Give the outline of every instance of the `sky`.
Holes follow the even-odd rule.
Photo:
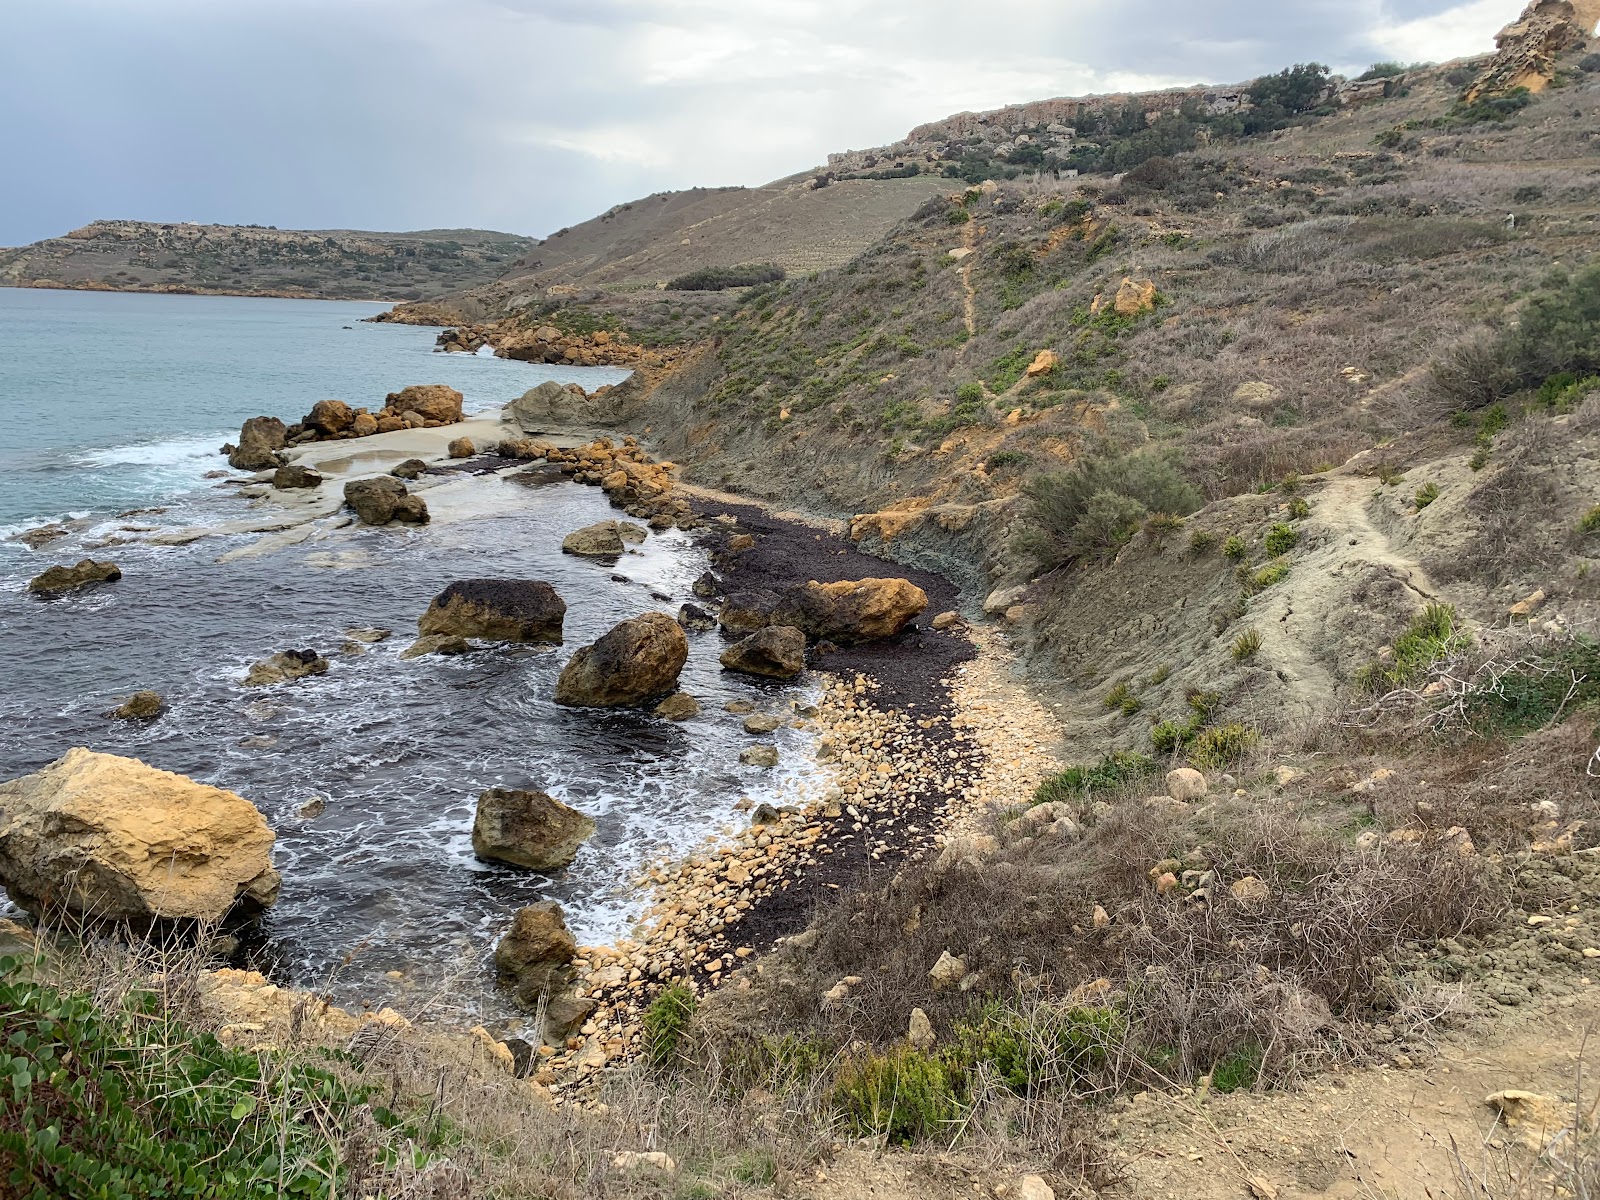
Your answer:
[[[1246,80],[1297,62],[1317,60],[1351,74],[1378,60],[1437,61],[1493,49],[1493,33],[1518,15],[1520,0],[1000,0],[2,0],[0,25],[0,246],[25,244],[105,217],[385,230],[478,226],[540,236],[664,188],[762,183],[822,164],[830,151],[882,145],[947,114],[1054,96]]]

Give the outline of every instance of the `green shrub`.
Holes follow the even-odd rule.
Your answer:
[[[834,1099],[841,1116],[858,1136],[884,1136],[890,1143],[905,1144],[946,1132],[965,1112],[958,1090],[959,1074],[941,1060],[906,1046],[898,1046],[882,1054],[870,1052],[845,1060],[835,1078]]]
[[[135,995],[124,1010],[100,1010],[87,998],[22,980],[14,960],[0,958],[0,1029],[8,1031],[0,1052],[0,1193],[24,1200],[124,1200],[147,1197],[240,1200],[341,1195],[347,1172],[337,1131],[355,1124],[373,1089],[353,1087],[320,1065],[226,1048],[210,1035],[192,1032],[166,1017],[152,997]],[[381,1108],[372,1110],[381,1125],[396,1126],[394,1115]],[[420,1131],[403,1129],[404,1135],[426,1142]]]
[[[1170,755],[1186,744],[1186,728],[1171,720],[1160,722],[1151,727],[1150,736],[1152,746],[1158,754]]]
[[[1207,553],[1217,545],[1218,539],[1217,535],[1213,532],[1201,529],[1196,529],[1191,533],[1190,542],[1191,551],[1197,556]]]
[[[1589,536],[1600,532],[1600,505],[1596,505],[1588,510],[1580,519],[1577,525],[1577,532],[1583,536]]]
[[[985,469],[992,473],[1008,467],[1023,467],[1032,463],[1033,459],[1032,455],[1022,451],[1012,450],[1002,450],[991,453],[985,461]]]
[[[1264,1054],[1259,1046],[1251,1045],[1237,1049],[1214,1065],[1211,1072],[1211,1090],[1224,1094],[1253,1088],[1259,1080],[1264,1063]]]
[[[1170,676],[1172,668],[1170,663],[1162,663],[1155,669],[1147,679],[1147,683],[1151,686],[1156,686],[1166,681]]]
[[[1386,61],[1376,63],[1356,77],[1356,82],[1362,82],[1402,75],[1409,69],[1405,64],[1395,61]]]
[[[1301,520],[1310,516],[1310,506],[1305,498],[1297,496],[1291,500],[1289,507],[1289,514],[1291,520]]]
[[[1257,741],[1258,736],[1254,730],[1240,723],[1230,723],[1200,730],[1189,743],[1188,757],[1195,766],[1204,769],[1219,769],[1237,762]]]
[[[1300,532],[1288,524],[1279,522],[1272,525],[1265,538],[1265,549],[1270,556],[1277,557],[1286,554],[1297,545],[1300,537]]]
[[[648,1007],[642,1017],[642,1033],[646,1057],[653,1068],[660,1070],[669,1070],[679,1065],[682,1043],[697,1006],[697,998],[692,990],[680,983],[666,989]]]
[[[749,287],[783,280],[786,274],[783,268],[773,264],[745,264],[729,267],[712,267],[702,268],[676,277],[668,282],[667,290],[684,291],[716,291],[739,287]]]
[[[1049,1090],[1074,1090],[1103,1067],[1126,1045],[1129,1031],[1126,1018],[1113,1008],[1046,1004],[1024,1014],[993,1000],[954,1030],[956,1044],[952,1055],[968,1075],[982,1064],[1012,1092],[1025,1097]]]
[[[1404,473],[1393,464],[1386,460],[1379,463],[1376,469],[1377,477],[1384,486],[1393,486],[1404,480]]]
[[[1242,661],[1251,657],[1258,652],[1262,644],[1262,636],[1259,630],[1253,628],[1244,631],[1238,635],[1233,644],[1231,650],[1232,657],[1237,661]]]
[[[1156,772],[1157,764],[1149,757],[1131,752],[1120,751],[1104,756],[1099,764],[1092,766],[1073,766],[1041,782],[1033,795],[1033,804],[1080,801],[1096,792],[1122,788]]]
[[[1514,736],[1540,729],[1561,715],[1570,715],[1600,702],[1600,641],[1580,635],[1549,649],[1521,655],[1513,670],[1495,673],[1491,685],[1469,688],[1464,709],[1469,723],[1480,732]]]
[[[1103,700],[1103,707],[1109,710],[1121,709],[1126,702],[1134,698],[1133,692],[1127,683],[1123,682],[1118,684],[1109,691]]]
[[[1290,574],[1290,565],[1287,560],[1280,558],[1266,564],[1253,573],[1248,575],[1245,584],[1245,590],[1251,594],[1257,593],[1280,582]]]
[[[1183,517],[1201,507],[1200,494],[1181,476],[1169,459],[1152,454],[1128,455],[1110,452],[1086,455],[1066,470],[1036,476],[1023,489],[1029,503],[1017,545],[1048,569],[1083,558],[1110,554],[1127,542],[1153,512]]]
[[[1414,505],[1418,511],[1426,508],[1441,495],[1439,486],[1431,481],[1421,486],[1414,495]]]
[[[1430,603],[1414,617],[1406,629],[1393,643],[1393,660],[1387,665],[1373,664],[1358,671],[1357,682],[1369,691],[1385,691],[1406,686],[1426,675],[1433,664],[1463,649],[1469,642],[1467,636],[1456,629],[1457,613],[1451,605]]]
[[[975,404],[982,403],[984,399],[984,389],[981,383],[974,381],[968,381],[958,386],[955,392],[955,399],[958,404]]]
[[[1246,557],[1248,550],[1247,544],[1240,535],[1232,535],[1224,542],[1222,552],[1225,557],[1233,561],[1241,561]]]

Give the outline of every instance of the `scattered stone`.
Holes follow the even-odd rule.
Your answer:
[[[328,673],[330,663],[313,649],[290,650],[277,653],[271,657],[253,664],[242,683],[248,687],[272,686],[309,676],[319,676]]]
[[[768,803],[762,802],[753,810],[750,820],[751,827],[778,825],[782,823],[784,815],[780,810]]]
[[[507,642],[560,644],[563,639],[563,623],[568,606],[550,583],[536,580],[483,578],[454,581],[435,597],[417,624],[421,635],[449,635]]]
[[[1528,619],[1546,602],[1547,594],[1543,589],[1539,589],[1518,602],[1510,606],[1507,615],[1513,618]]]
[[[756,706],[753,702],[744,700],[731,700],[724,705],[724,711],[737,715],[746,714],[755,711]]]
[[[1258,877],[1246,875],[1229,886],[1229,893],[1238,904],[1249,906],[1264,903],[1270,899],[1271,894],[1268,885]]]
[[[122,572],[116,564],[109,562],[99,562],[86,558],[71,566],[53,565],[29,582],[29,592],[46,597],[58,596],[99,583],[116,581],[121,578]]]
[[[1556,1097],[1515,1089],[1508,1089],[1485,1097],[1485,1104],[1495,1112],[1508,1128],[1523,1144],[1537,1152],[1543,1152],[1550,1140],[1572,1124],[1566,1113],[1565,1106]]]
[[[270,861],[275,836],[253,804],[234,793],[148,766],[139,760],[75,748],[40,771],[0,785],[0,880],[13,900],[35,914],[49,910],[104,922],[130,922],[143,926],[157,920],[216,922],[235,912],[251,913],[276,901],[280,880]]]
[[[322,815],[326,809],[326,799],[321,796],[314,796],[302,804],[296,812],[301,818],[309,820],[314,819]]]
[[[393,467],[388,474],[403,480],[414,481],[427,471],[429,465],[422,459],[413,457],[405,460]]]
[[[584,557],[616,557],[624,553],[624,545],[617,520],[599,522],[576,530],[566,536],[562,543],[562,552]]]
[[[702,708],[696,698],[686,692],[675,692],[659,703],[654,710],[656,715],[675,722],[679,722],[691,719],[699,715]]]
[[[929,971],[928,976],[934,983],[938,990],[947,990],[957,986],[967,973],[967,968],[963,959],[951,955],[946,949]]]
[[[686,630],[696,632],[704,632],[717,628],[717,619],[714,614],[699,606],[691,603],[685,603],[680,607],[677,617],[678,623]]]
[[[1055,1193],[1042,1177],[1032,1174],[1020,1176],[1012,1188],[1008,1200],[1055,1200]]]
[[[740,552],[752,549],[756,543],[754,537],[748,534],[738,534],[731,537],[728,541],[728,547],[731,551]]]
[[[591,645],[579,649],[560,674],[555,691],[555,703],[568,706],[609,707],[637,705],[675,691],[679,677],[688,656],[688,640],[675,619],[659,611],[621,622]]]
[[[322,474],[313,468],[300,464],[289,464],[277,468],[272,479],[272,486],[279,490],[304,489],[312,489],[320,487],[324,481]]]
[[[1274,769],[1274,780],[1277,786],[1282,787],[1288,786],[1302,777],[1303,773],[1295,768],[1281,765]]]
[[[692,593],[700,598],[707,599],[716,597],[720,591],[720,586],[714,574],[709,571],[703,573],[697,578],[692,586]]]
[[[770,733],[779,728],[782,723],[778,717],[768,714],[755,713],[747,716],[743,722],[743,728],[746,733],[755,734],[763,734]]]
[[[739,760],[743,765],[765,768],[772,768],[777,766],[779,761],[779,755],[776,747],[769,745],[757,745],[745,749],[740,753]]]
[[[613,1170],[624,1171],[633,1171],[646,1169],[668,1175],[675,1174],[677,1170],[677,1164],[668,1154],[658,1151],[621,1151],[614,1155],[611,1163]]]
[[[403,660],[410,660],[432,654],[451,656],[466,654],[472,650],[470,642],[463,636],[451,634],[434,634],[420,637],[398,656]]]
[[[473,852],[481,860],[503,862],[537,871],[549,871],[571,864],[579,848],[595,831],[595,820],[541,791],[492,788],[479,795],[472,833]]]
[[[346,504],[355,511],[363,524],[381,526],[393,521],[418,524],[425,524],[430,520],[426,504],[422,497],[410,494],[404,483],[390,476],[381,476],[372,478],[353,480],[344,485],[343,493]]]
[[[152,690],[141,690],[132,694],[119,706],[108,711],[103,715],[108,718],[129,721],[145,722],[154,720],[165,712],[166,704],[160,693]]]
[[[1187,803],[1202,799],[1207,795],[1208,787],[1204,775],[1198,770],[1188,767],[1180,767],[1169,772],[1166,777],[1167,795],[1180,802]]]
[[[908,1030],[908,1040],[912,1047],[918,1050],[926,1051],[934,1045],[936,1038],[932,1023],[922,1008],[912,1008],[910,1015]]]
[[[790,626],[770,626],[758,630],[727,649],[718,659],[724,669],[757,676],[786,679],[797,677],[805,667],[806,636],[803,630]]]
[[[447,448],[448,457],[452,459],[463,459],[473,457],[476,453],[476,448],[472,440],[467,437],[460,437],[449,441]]]
[[[932,620],[931,625],[935,631],[946,631],[958,625],[960,621],[960,614],[954,611],[947,611],[936,615]]]

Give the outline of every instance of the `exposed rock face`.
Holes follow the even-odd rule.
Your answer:
[[[479,859],[503,862],[541,872],[556,869],[571,864],[581,844],[596,831],[593,819],[542,792],[494,788],[480,794],[472,834],[473,851]]]
[[[386,409],[401,415],[414,411],[426,421],[448,424],[460,421],[463,415],[462,409],[463,395],[458,391],[443,384],[411,386],[386,396]]]
[[[1053,350],[1045,349],[1039,351],[1026,369],[1026,377],[1031,378],[1038,378],[1049,374],[1055,370],[1059,362],[1058,357]]]
[[[446,635],[525,643],[561,643],[566,605],[554,587],[544,581],[488,578],[456,581],[436,596],[418,623],[420,635]]]
[[[243,682],[246,687],[271,686],[304,677],[326,674],[329,668],[328,660],[319,655],[314,649],[285,650],[253,665]]]
[[[404,483],[390,475],[347,482],[344,487],[344,497],[347,504],[356,512],[362,523],[369,525],[383,525],[393,521],[425,525],[429,519],[427,507],[422,497],[410,494]]]
[[[321,486],[325,478],[313,468],[298,464],[290,464],[277,468],[273,475],[272,487],[282,490],[316,488]]]
[[[162,715],[166,708],[165,700],[158,692],[151,690],[142,690],[132,694],[119,706],[104,713],[107,718],[130,721],[151,721]]]
[[[719,661],[725,669],[747,674],[774,678],[789,679],[799,675],[805,664],[806,638],[804,631],[791,626],[771,626],[762,629],[738,642],[723,653]]]
[[[500,980],[512,988],[518,1000],[532,1008],[542,996],[559,993],[570,983],[572,976],[571,962],[576,953],[576,943],[565,924],[563,911],[556,902],[544,901],[520,909],[515,915],[511,928],[495,948],[495,963]]]
[[[70,567],[55,564],[29,582],[29,591],[42,596],[55,596],[78,590],[97,583],[116,581],[121,578],[120,568],[114,563],[84,559]]]
[[[724,629],[734,633],[750,633],[769,626],[794,626],[814,638],[846,643],[894,636],[928,606],[926,592],[903,578],[870,578],[825,584],[812,581],[777,592],[756,591],[730,594],[719,618]]]
[[[302,427],[330,436],[351,429],[355,419],[355,412],[348,403],[335,399],[324,399],[315,403],[310,412],[301,420]]]
[[[581,648],[561,672],[554,696],[556,703],[569,706],[610,707],[637,705],[676,691],[678,677],[689,655],[686,635],[673,618],[664,613],[654,612],[621,622],[592,645]]]
[[[1554,77],[1557,57],[1564,52],[1582,46],[1600,23],[1600,0],[1532,0],[1517,20],[1495,35],[1498,50],[1494,58],[1466,92],[1465,98],[1469,103],[1485,96],[1502,95],[1521,86],[1533,92],[1542,91]]]
[[[74,749],[39,772],[0,785],[0,879],[14,900],[33,911],[54,910],[99,920],[145,925],[155,920],[216,921],[232,913],[270,906],[276,899],[280,881],[269,860],[275,836],[254,806],[236,794],[147,766],[138,760]]]
[[[601,522],[575,530],[563,539],[562,552],[585,557],[613,557],[621,555],[624,550],[624,543],[619,528],[619,523],[613,520]]]
[[[281,461],[277,452],[285,446],[287,429],[283,421],[275,417],[259,416],[246,420],[241,428],[238,444],[228,455],[228,463],[236,469],[254,471],[276,467]]]

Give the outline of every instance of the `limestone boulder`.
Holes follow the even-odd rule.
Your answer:
[[[309,413],[303,418],[301,424],[304,428],[313,430],[324,436],[330,436],[350,430],[355,420],[355,412],[348,403],[335,399],[324,399],[316,402]]]
[[[578,947],[566,925],[561,907],[553,901],[542,901],[518,910],[508,931],[496,947],[494,957],[497,974],[501,982],[511,988],[518,1000],[530,1007],[536,1006],[540,998],[563,991],[573,978],[571,963]]]
[[[246,687],[272,686],[310,676],[325,675],[329,669],[329,661],[311,649],[290,649],[253,664],[243,682]]]
[[[473,852],[481,860],[503,862],[537,871],[556,870],[571,863],[582,843],[596,831],[593,819],[543,792],[493,788],[479,795],[472,833]]]
[[[688,639],[676,621],[666,613],[652,612],[620,623],[593,644],[579,649],[560,674],[554,696],[556,704],[586,707],[616,707],[638,705],[667,695],[677,690],[678,678],[688,656]]]
[[[364,409],[359,409],[354,415],[350,428],[350,433],[356,437],[364,437],[371,436],[379,432],[379,421],[374,415]]]
[[[674,692],[654,707],[654,714],[670,721],[679,722],[689,720],[699,715],[702,708],[697,699],[688,693]]]
[[[483,578],[455,581],[438,594],[418,622],[420,635],[446,635],[507,642],[560,644],[567,605],[550,583],[534,580]]]
[[[355,480],[345,483],[343,495],[346,503],[355,512],[363,524],[379,526],[395,521],[416,524],[427,524],[429,516],[426,504],[422,497],[410,494],[404,483],[390,475]]]
[[[404,480],[415,480],[427,471],[428,465],[425,461],[419,458],[409,458],[398,464],[390,470],[389,475]]]
[[[129,922],[142,927],[157,921],[215,921],[261,909],[276,901],[280,880],[270,861],[275,836],[253,804],[234,793],[148,766],[139,760],[76,748],[40,771],[0,785],[0,880],[13,900],[35,913],[49,911],[106,922]]]
[[[724,669],[741,673],[773,678],[792,679],[801,673],[805,666],[806,638],[804,631],[791,626],[769,626],[749,635],[726,650],[719,660]]]
[[[72,566],[54,565],[32,579],[29,584],[29,592],[45,597],[58,596],[85,588],[95,584],[120,580],[122,572],[115,563],[84,559]]]
[[[449,442],[447,449],[448,456],[452,459],[463,459],[473,457],[476,453],[476,447],[472,440],[466,437],[460,437]]]
[[[324,476],[313,468],[302,464],[289,464],[277,468],[272,479],[272,486],[279,490],[302,489],[313,489],[321,486],[324,481]]]
[[[624,551],[624,542],[617,520],[599,522],[576,530],[564,537],[562,545],[562,552],[583,557],[619,557]]]
[[[269,469],[280,465],[281,459],[277,452],[286,445],[287,427],[281,419],[269,416],[258,416],[244,421],[237,444],[228,454],[229,465],[236,469],[252,471]]]
[[[523,430],[530,433],[576,426],[606,424],[616,415],[616,406],[597,394],[591,398],[578,384],[563,384],[547,381],[533,388],[511,403],[506,414]]]
[[[160,693],[153,690],[140,690],[130,695],[119,705],[103,714],[106,718],[134,722],[147,722],[155,720],[166,711],[166,703]]]
[[[745,634],[770,626],[794,626],[812,638],[846,644],[895,636],[929,605],[924,590],[904,578],[869,578],[860,580],[825,583],[811,581],[777,591],[753,591],[730,594],[718,618],[727,632]]]
[[[414,412],[425,421],[432,421],[442,425],[458,422],[462,419],[462,393],[444,384],[410,386],[386,397],[386,410],[401,416]]]

